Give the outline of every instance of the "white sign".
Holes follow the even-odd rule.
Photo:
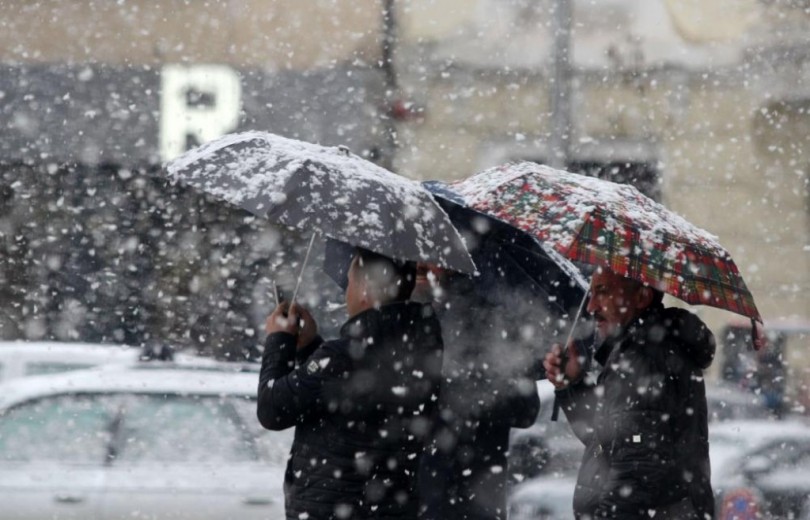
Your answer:
[[[236,71],[226,66],[218,65],[168,65],[163,67],[161,74],[160,125],[160,153],[163,161],[171,160],[195,145],[207,142],[235,129],[239,122],[241,107],[241,83]]]

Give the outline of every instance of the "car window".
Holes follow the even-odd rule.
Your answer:
[[[802,441],[796,440],[786,440],[773,443],[755,452],[754,455],[767,458],[770,462],[770,469],[783,469],[797,467],[801,467],[802,456],[806,451],[810,450],[810,441],[806,440]]]
[[[243,424],[246,434],[251,437],[258,451],[262,461],[283,466],[288,459],[293,439],[294,428],[282,431],[270,431],[262,428],[258,421],[256,413],[256,399],[234,399],[234,406]]]
[[[116,435],[115,463],[127,462],[204,463],[251,461],[256,459],[255,452],[245,437],[239,421],[232,409],[223,399],[216,397],[145,396],[131,396],[122,404],[120,425]]]
[[[0,417],[0,462],[37,461],[56,461],[72,463],[87,463],[102,464],[106,458],[110,436],[110,426],[114,413],[108,397],[95,395],[80,396],[64,395],[27,402],[11,409]]]

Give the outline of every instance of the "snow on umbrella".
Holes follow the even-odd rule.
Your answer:
[[[466,205],[522,229],[573,261],[606,267],[619,274],[649,285],[691,304],[702,304],[724,309],[763,322],[752,296],[730,255],[711,234],[691,224],[681,217],[645,196],[634,187],[558,170],[534,163],[522,162],[495,167],[450,185],[464,198]]]
[[[266,132],[247,132],[227,135],[185,153],[167,165],[168,172],[174,178],[276,223],[306,232],[316,231],[336,240],[364,248],[395,259],[430,262],[461,272],[474,273],[475,267],[457,231],[429,193],[417,183],[386,170],[349,152],[346,147],[328,147],[286,138]]]

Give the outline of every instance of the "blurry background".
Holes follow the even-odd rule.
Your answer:
[[[117,2],[0,0],[0,337],[142,344],[156,339],[230,360],[248,355],[261,340],[262,320],[271,306],[270,281],[292,285],[303,239],[165,181],[160,165],[186,149],[230,131],[258,129],[329,145],[340,144],[414,179],[456,179],[509,160],[532,160],[632,184],[717,235],[739,264],[773,335],[775,347],[762,360],[747,350],[746,328],[727,313],[694,307],[723,340],[723,354],[712,373],[762,390],[762,381],[770,382],[774,406],[803,412],[810,403],[810,358],[805,355],[810,327],[810,200],[807,183],[810,165],[810,4],[804,0],[285,0],[122,0]],[[341,300],[336,287],[311,268],[304,285],[308,304]],[[327,329],[342,317],[321,317]]]

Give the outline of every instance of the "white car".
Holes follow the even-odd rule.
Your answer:
[[[267,519],[284,517],[282,482],[293,431],[277,432],[261,431],[255,414],[256,372],[235,372],[226,365],[187,367],[149,363],[130,366],[108,366],[53,375],[23,378],[0,385],[0,500],[4,517],[19,520],[60,518],[91,519],[136,518],[163,519]]]
[[[780,421],[772,420],[768,421],[758,420],[731,421],[710,427],[710,456],[712,467],[712,483],[721,519],[733,514],[741,518],[756,512],[764,518],[795,518],[810,487],[810,422],[799,418]]]

